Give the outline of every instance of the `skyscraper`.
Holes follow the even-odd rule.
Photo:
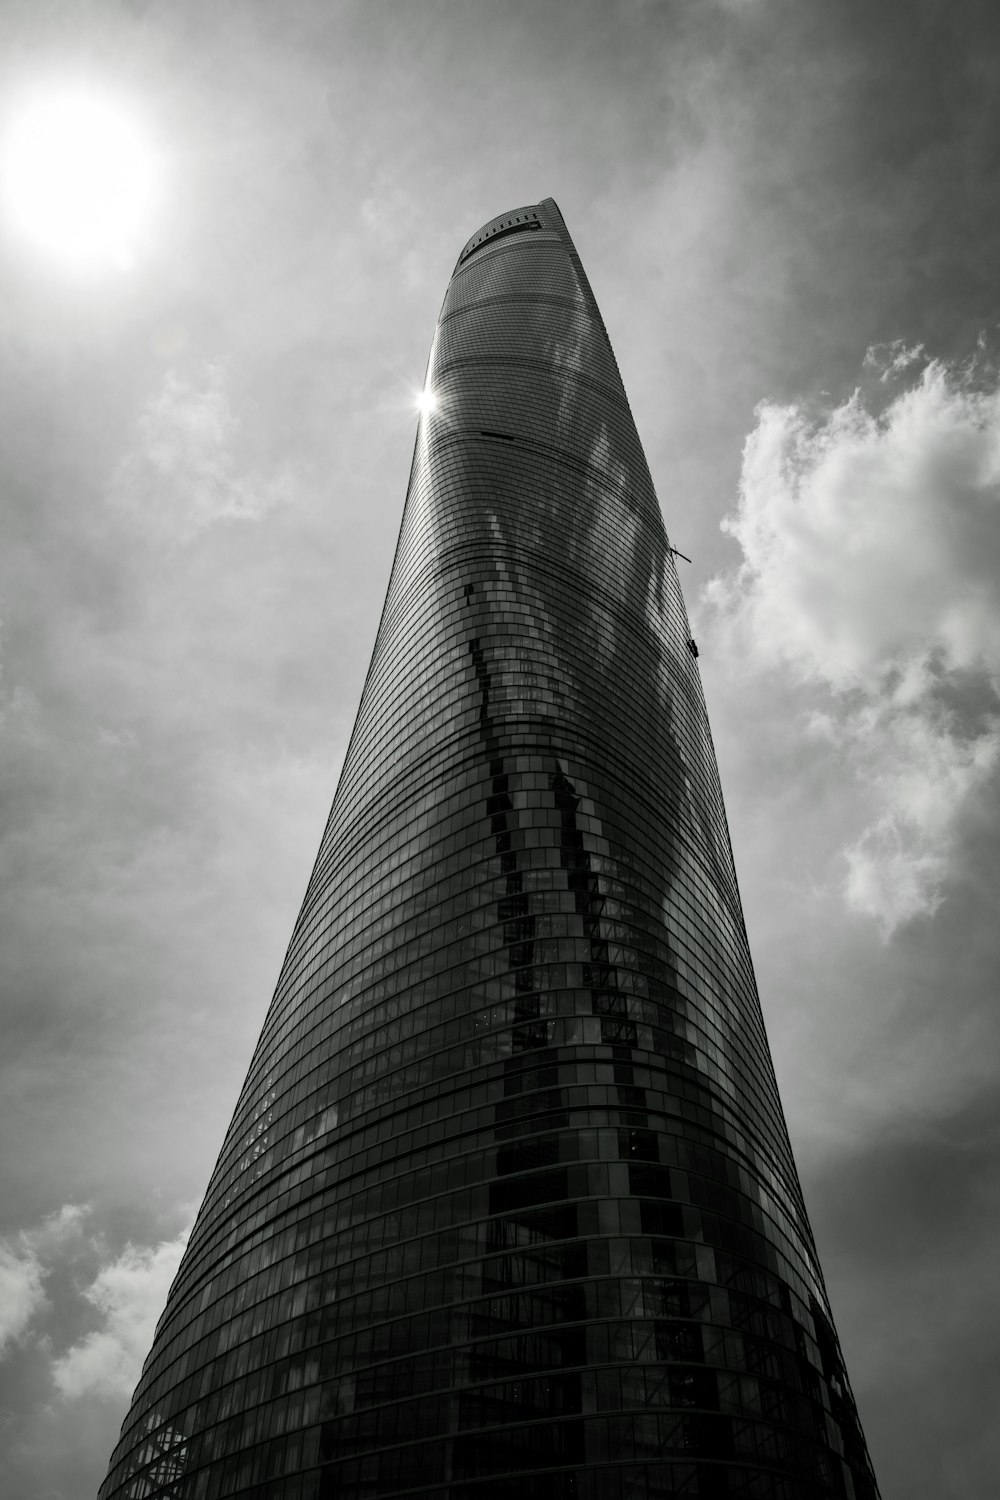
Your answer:
[[[837,1341],[786,1132],[753,977],[696,657],[659,508],[602,318],[556,204],[550,199],[491,220],[461,250],[436,328],[398,548],[367,680],[334,804],[263,1032],[100,1497],[286,1500],[436,1499],[653,1500],[671,1496],[873,1500],[877,1492]]]

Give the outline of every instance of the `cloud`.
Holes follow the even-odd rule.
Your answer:
[[[208,363],[197,381],[168,370],[160,390],[147,401],[138,421],[137,447],[121,461],[114,476],[110,498],[117,507],[139,519],[154,537],[189,541],[216,522],[258,520],[287,494],[287,478],[279,473],[259,475],[237,464],[237,451],[241,435],[241,422],[233,410],[224,367],[219,363]]]
[[[36,1315],[49,1305],[44,1285],[49,1261],[64,1252],[81,1236],[83,1224],[89,1212],[87,1205],[66,1204],[36,1227],[0,1241],[0,1359],[23,1339]]]
[[[134,1388],[187,1240],[187,1229],[173,1239],[149,1248],[127,1244],[119,1256],[102,1267],[83,1295],[99,1311],[105,1326],[89,1333],[53,1362],[53,1377],[61,1395],[73,1399],[92,1394],[128,1398]]]
[[[43,1220],[37,1228],[24,1232],[22,1238],[46,1262],[61,1256],[73,1256],[82,1246],[94,1243],[87,1235],[86,1227],[91,1215],[91,1205],[67,1203]]]
[[[60,1393],[71,1400],[87,1395],[127,1399],[134,1387],[188,1237],[188,1230],[150,1247],[127,1243],[120,1254],[110,1260],[103,1234],[90,1232],[90,1205],[67,1204],[34,1227],[0,1241],[0,1357],[25,1340],[33,1321],[46,1314],[45,1338],[36,1341],[40,1349],[48,1350],[60,1324],[77,1313],[79,1267],[89,1264],[92,1278],[81,1294],[100,1317],[101,1326],[87,1332],[51,1362],[51,1374]],[[52,1295],[47,1294],[46,1285],[51,1277]]]
[[[843,895],[850,909],[878,919],[886,936],[907,921],[934,913],[956,868],[961,827],[978,805],[1000,759],[1000,382],[984,362],[951,368],[933,359],[916,375],[922,352],[897,342],[870,352],[866,363],[878,380],[837,406],[816,412],[801,404],[762,404],[744,449],[738,509],[722,525],[742,548],[742,564],[708,584],[704,601],[724,652],[752,676],[780,671],[815,696],[806,721],[810,737],[835,753],[863,793],[864,815],[843,841]]]
[[[14,1344],[20,1341],[36,1313],[46,1304],[43,1283],[44,1273],[37,1256],[29,1246],[0,1243],[0,1358]]]
[[[920,344],[910,347],[900,338],[887,343],[872,345],[866,352],[863,362],[864,368],[876,371],[881,384],[885,384],[925,358],[925,346]]]

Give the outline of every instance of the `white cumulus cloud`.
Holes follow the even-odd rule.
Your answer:
[[[932,359],[919,371],[923,351],[897,343],[870,354],[867,364],[880,372],[876,400],[861,393],[819,414],[800,405],[763,404],[745,446],[738,509],[723,525],[743,549],[742,566],[710,583],[705,595],[727,653],[751,673],[779,669],[826,696],[825,708],[812,716],[812,733],[843,761],[865,792],[867,820],[844,836],[845,897],[851,908],[876,918],[887,935],[907,920],[934,913],[953,866],[961,820],[971,812],[1000,760],[1000,390],[996,377],[973,365],[953,370]]]
[[[187,1230],[174,1239],[149,1248],[128,1244],[116,1259],[102,1267],[84,1294],[101,1315],[104,1325],[88,1334],[53,1362],[53,1374],[58,1390],[69,1399],[94,1394],[127,1398],[134,1389],[187,1240]]]

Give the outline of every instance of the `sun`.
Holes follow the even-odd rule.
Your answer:
[[[65,89],[24,103],[12,116],[0,149],[0,181],[7,215],[22,236],[46,253],[77,265],[130,265],[148,227],[157,185],[156,157],[138,122],[116,104],[86,91]]]

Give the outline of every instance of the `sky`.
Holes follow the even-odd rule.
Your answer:
[[[0,1491],[7,1500],[76,1500],[96,1492],[264,1017],[337,781],[389,577],[430,338],[458,249],[488,217],[553,195],[566,217],[608,326],[674,546],[680,548],[758,978],[784,1104],[842,1342],[884,1500],[985,1500],[996,1493],[1000,1095],[997,1090],[1000,845],[1000,342],[997,306],[1000,18],[983,0],[147,0],[7,0],[0,12],[0,138],[32,97],[80,88],[112,101],[152,143],[158,179],[147,222],[127,258],[82,266],[35,246],[0,204],[0,1141]]]

